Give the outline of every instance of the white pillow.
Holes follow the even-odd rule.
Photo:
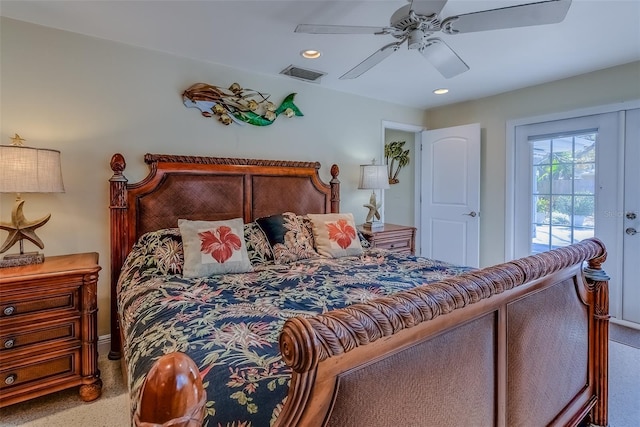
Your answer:
[[[230,220],[220,221],[194,221],[182,219],[178,219],[178,226],[183,239],[184,260],[183,276],[188,278],[205,277],[216,274],[233,273],[240,273],[252,271],[252,265],[249,259],[244,238],[244,225],[242,217]]]
[[[358,236],[353,215],[349,213],[341,214],[309,214],[306,216],[311,220],[316,250],[320,255],[334,258],[348,256],[358,256],[363,254],[363,249]]]

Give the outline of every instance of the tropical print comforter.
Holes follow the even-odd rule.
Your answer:
[[[207,415],[204,425],[211,427],[271,426],[282,408],[289,388],[290,370],[282,361],[278,345],[279,333],[286,319],[296,316],[310,316],[439,280],[470,270],[431,260],[366,248],[363,256],[355,257],[305,259],[285,265],[263,264],[254,266],[254,272],[220,275],[207,278],[186,279],[181,276],[182,251],[179,235],[175,229],[144,235],[126,259],[118,284],[118,304],[124,338],[124,351],[127,364],[133,413],[146,374],[156,359],[167,352],[180,351],[187,354],[198,364],[207,392]]]

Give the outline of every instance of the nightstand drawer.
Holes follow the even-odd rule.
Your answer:
[[[25,387],[35,382],[50,381],[69,376],[80,376],[79,347],[76,351],[64,353],[60,355],[31,363],[19,364],[14,364],[14,366],[3,366],[0,372],[0,390],[7,391],[11,389]]]
[[[414,227],[390,224],[385,223],[382,228],[373,229],[367,228],[363,225],[358,226],[358,230],[365,236],[373,248],[377,248],[395,252],[409,254],[413,255],[415,251],[415,238],[416,228]]]
[[[75,287],[68,288],[34,294],[21,294],[7,295],[3,296],[0,306],[0,321],[12,319],[18,320],[29,315],[37,315],[44,312],[57,311],[75,311],[79,312],[78,296],[79,288]]]
[[[377,248],[385,249],[400,252],[411,252],[411,244],[412,238],[409,236],[405,238],[388,239],[390,240],[382,239],[376,239],[375,246]]]
[[[58,322],[55,324],[37,324],[12,330],[2,329],[0,337],[0,352],[8,352],[11,350],[17,350],[29,346],[35,346],[39,344],[44,344],[48,347],[59,342],[80,338],[79,332],[80,330],[80,318]]]

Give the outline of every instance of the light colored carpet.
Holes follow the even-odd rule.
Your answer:
[[[640,349],[613,341],[610,341],[609,348],[609,421],[610,427],[636,427],[640,426]]]
[[[103,394],[101,398],[91,403],[85,403],[80,400],[76,388],[0,409],[0,427],[70,427],[81,426],[104,427],[130,427],[128,394],[123,382],[119,362],[109,360],[104,356],[99,356],[99,366],[103,383]],[[640,427],[640,349],[610,340],[609,379],[609,417],[610,427]]]

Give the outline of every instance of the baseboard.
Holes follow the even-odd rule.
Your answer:
[[[110,352],[111,344],[111,339],[110,334],[106,334],[108,335],[99,336],[98,341],[98,354],[101,355],[105,355],[109,353]]]
[[[640,324],[632,322],[619,319],[613,317],[609,319],[611,324],[612,323],[634,329],[640,330]]]

